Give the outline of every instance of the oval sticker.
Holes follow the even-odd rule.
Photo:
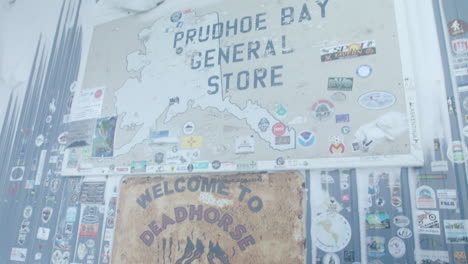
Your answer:
[[[398,227],[405,227],[409,225],[410,223],[410,222],[409,218],[403,215],[400,215],[393,218],[393,223]]]
[[[359,97],[358,102],[361,106],[367,109],[376,110],[384,109],[389,107],[393,105],[396,101],[396,97],[391,94],[387,92],[381,91],[374,91],[372,92],[366,93]]]
[[[407,239],[411,237],[412,235],[412,231],[410,229],[406,228],[402,227],[404,228],[400,228],[397,230],[397,234],[400,238],[404,239]]]

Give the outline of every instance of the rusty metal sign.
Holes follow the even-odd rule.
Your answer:
[[[267,173],[230,175],[226,176],[212,175],[125,178],[122,182],[114,238],[112,263],[305,263],[305,224],[304,179],[301,174],[292,172],[271,174]]]

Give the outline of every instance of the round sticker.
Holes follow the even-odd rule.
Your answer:
[[[57,140],[59,144],[64,145],[67,143],[68,132],[64,132],[62,133],[58,136]]]
[[[321,121],[329,119],[332,115],[334,111],[334,106],[330,101],[326,100],[320,100],[312,105],[312,113],[314,118]]]
[[[344,135],[346,135],[350,133],[351,132],[351,128],[348,126],[343,126],[341,129],[341,133]]]
[[[276,164],[280,166],[284,165],[285,163],[285,159],[282,157],[278,157],[276,160]]]
[[[447,156],[450,161],[458,164],[463,163],[467,160],[468,156],[468,151],[466,147],[459,141],[453,141],[453,143],[448,146],[447,152]]]
[[[349,202],[350,200],[350,195],[348,194],[343,194],[342,197],[342,201],[345,202]]]
[[[194,132],[195,126],[193,122],[188,122],[184,124],[183,131],[185,135],[190,135]]]
[[[400,238],[405,239],[407,239],[411,237],[412,235],[412,231],[410,229],[406,228],[400,228],[397,230],[397,234]]]
[[[30,218],[32,214],[33,209],[32,206],[26,206],[23,212],[24,219],[25,218]]]
[[[174,12],[171,16],[170,18],[171,22],[175,22],[174,23],[179,21],[180,20],[182,16],[182,12],[180,11],[176,11],[178,12]]]
[[[38,147],[39,147],[43,144],[45,139],[43,135],[42,134],[38,136],[37,136],[35,141],[35,145]]]
[[[216,170],[220,168],[221,166],[221,162],[218,160],[216,160],[212,162],[212,168]]]
[[[323,251],[332,253],[340,251],[347,246],[351,239],[351,228],[349,223],[346,218],[340,214],[336,213],[333,214],[323,213],[316,217],[315,221],[316,239],[316,243],[317,247]]]
[[[102,96],[103,92],[102,89],[98,89],[95,93],[94,96],[97,100],[98,99]]]
[[[398,215],[400,216],[396,216],[393,218],[393,222],[396,226],[401,227],[405,227],[409,225],[410,223],[410,222],[409,218],[403,215]]]
[[[404,242],[401,238],[397,237],[393,237],[389,240],[388,245],[388,249],[390,254],[395,258],[400,258],[404,256],[406,251],[406,247]]]
[[[277,124],[273,125],[272,130],[273,134],[276,136],[282,136],[286,131],[286,126],[282,123],[275,123]]]
[[[370,65],[364,64],[366,65],[360,65],[356,71],[357,75],[362,78],[368,78],[372,73],[372,69]]]
[[[259,128],[261,132],[266,132],[270,125],[270,123],[267,118],[261,118],[258,124],[258,128]]]

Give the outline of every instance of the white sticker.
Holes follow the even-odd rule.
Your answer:
[[[408,228],[399,228],[397,231],[397,235],[401,238],[403,239],[407,239],[411,237],[412,237],[412,231]]]
[[[393,237],[389,240],[388,245],[388,249],[390,254],[395,258],[400,258],[404,256],[406,251],[406,246],[404,242],[401,238],[397,237]]]
[[[431,164],[431,169],[433,172],[437,172],[448,171],[448,162],[446,160],[442,160],[440,161],[432,161]]]
[[[434,190],[431,187],[424,185],[417,188],[416,191],[417,198],[416,203],[417,208],[436,208],[436,198]]]
[[[93,119],[101,117],[101,112],[103,103],[104,95],[104,87],[99,87],[92,89],[82,90],[76,94],[74,100],[71,110],[69,121],[76,121],[88,119]]]
[[[410,223],[410,222],[409,218],[403,215],[398,215],[400,216],[395,216],[393,219],[393,223],[398,227],[405,227],[409,225]]]
[[[444,226],[445,232],[446,242],[452,244],[467,244],[468,242],[468,220],[444,220]]]
[[[195,129],[195,124],[192,122],[188,122],[186,123],[185,123],[183,127],[183,131],[185,135],[189,135],[193,134],[193,133]]]
[[[12,248],[10,256],[10,260],[12,261],[16,261],[25,262],[26,260],[27,253],[27,249],[25,248]]]
[[[416,214],[416,220],[417,218],[416,224],[417,230],[420,234],[441,235],[440,224],[439,211],[431,210],[417,210],[415,214]]]
[[[372,67],[369,65],[360,65],[356,71],[357,75],[362,78],[368,78],[372,73]]]
[[[235,153],[238,154],[244,154],[251,153],[255,152],[255,149],[254,144],[255,144],[253,136],[241,136],[236,139],[236,146]]]
[[[447,149],[447,156],[450,161],[454,163],[460,164],[465,162],[468,158],[468,151],[461,141],[453,141],[453,143],[449,144],[448,148]]]
[[[39,227],[38,230],[37,235],[37,239],[43,240],[47,241],[49,238],[50,230],[49,228]]]

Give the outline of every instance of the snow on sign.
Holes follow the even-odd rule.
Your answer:
[[[95,28],[84,70],[80,93],[96,97],[97,87],[103,91],[98,102],[78,105],[76,109],[82,109],[79,119],[114,118],[116,126],[105,131],[96,126],[96,136],[101,136],[107,154],[78,159],[74,167],[64,166],[63,175],[92,174],[119,174],[115,167],[127,167],[135,161],[146,161],[145,169],[137,173],[164,173],[234,171],[249,163],[248,170],[300,169],[318,167],[335,167],[391,165],[420,165],[422,158],[417,130],[415,97],[405,36],[401,31],[403,18],[395,0],[372,1],[368,0],[342,1],[329,0],[307,1],[302,0],[280,1],[248,0],[225,1],[203,6],[176,6],[170,3],[147,13],[131,16],[100,25]],[[82,146],[82,151],[94,153],[94,146]]]
[[[113,263],[305,263],[305,227],[304,178],[300,173],[288,172],[289,173],[240,174],[225,176],[210,174],[205,175],[157,177],[140,177],[124,178],[122,182],[112,252]]]

